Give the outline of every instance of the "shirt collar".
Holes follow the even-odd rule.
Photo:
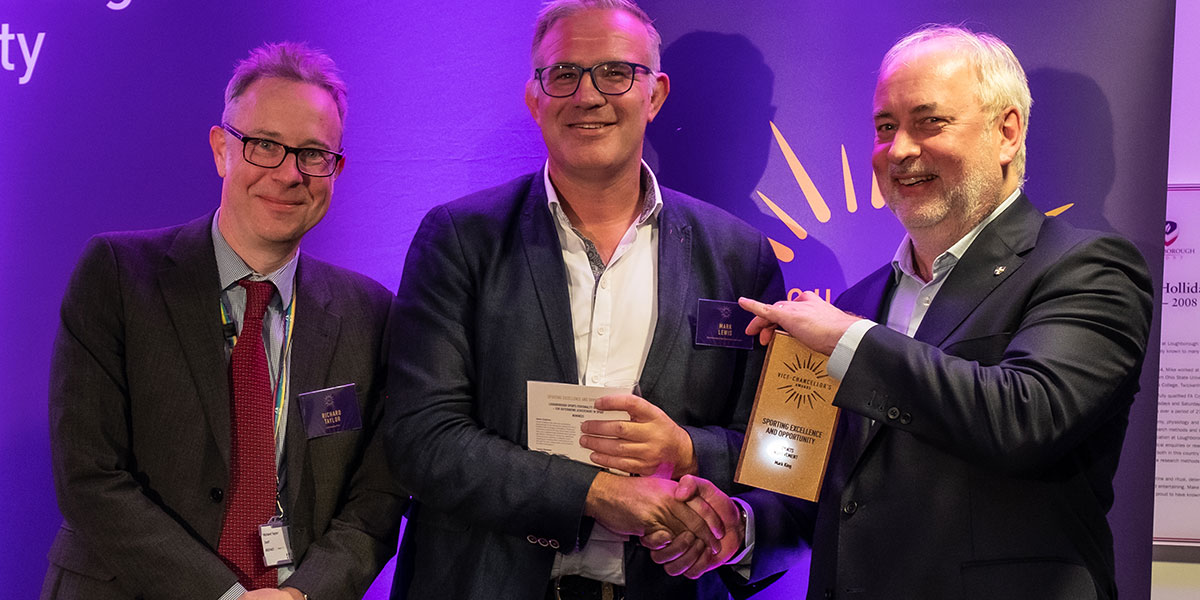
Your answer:
[[[953,266],[961,258],[983,229],[1013,204],[1023,191],[1018,187],[1009,196],[978,224],[949,248],[935,259],[933,263],[934,279],[939,271]],[[898,278],[903,274],[916,278],[916,270],[913,265],[912,241],[910,235],[906,233],[895,253],[892,263],[894,276]]]
[[[635,227],[643,224],[649,220],[655,218],[661,211],[663,203],[661,191],[655,175],[646,162],[642,160],[640,172],[642,189],[646,190],[642,202],[642,209],[634,223]],[[572,226],[562,208],[560,199],[549,177],[548,160],[542,169],[544,186],[546,191],[548,206],[551,212],[561,224],[571,230]]]
[[[211,232],[218,269],[219,278],[222,290],[229,290],[239,281],[246,278],[257,281],[269,281],[275,285],[282,303],[284,311],[288,310],[292,297],[295,274],[297,268],[299,252],[277,270],[265,275],[253,271],[228,243],[219,230],[218,224],[219,208],[212,219]]]

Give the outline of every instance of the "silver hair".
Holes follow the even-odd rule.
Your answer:
[[[661,36],[653,24],[653,20],[633,0],[550,0],[542,6],[535,22],[535,30],[530,53],[536,55],[540,45],[547,33],[556,22],[562,19],[587,10],[621,10],[634,16],[645,25],[650,38],[650,43],[651,69],[657,72],[661,65]]]
[[[1000,38],[988,33],[971,31],[963,27],[946,24],[928,24],[917,29],[894,44],[884,57],[880,69],[881,76],[892,68],[905,52],[922,44],[934,41],[946,41],[956,45],[975,68],[977,77],[976,93],[985,111],[989,112],[993,118],[999,118],[1005,109],[1016,106],[1024,124],[1019,149],[1011,164],[1020,182],[1024,181],[1026,157],[1026,143],[1032,100],[1025,71],[1011,49]]]
[[[238,62],[225,91],[222,120],[228,122],[232,114],[235,101],[257,80],[271,77],[316,85],[328,91],[335,101],[340,121],[344,125],[347,103],[347,88],[333,60],[321,50],[313,48],[302,42],[268,43],[252,50],[247,58]]]

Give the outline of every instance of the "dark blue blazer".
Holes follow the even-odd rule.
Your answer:
[[[416,497],[399,556],[392,598],[540,598],[548,584],[556,548],[574,548],[583,523],[584,500],[597,468],[526,449],[526,381],[578,382],[565,267],[540,172],[432,209],[411,244],[390,322],[393,340],[385,433],[393,469]],[[714,207],[665,188],[659,220],[658,319],[640,382],[642,394],[690,432],[699,461],[700,475],[729,490],[761,366],[762,352],[698,346],[694,342],[698,298],[734,300],[743,295],[772,302],[784,296],[782,277],[770,244],[763,235]],[[642,547],[630,542],[625,550],[629,598],[723,598],[728,594],[715,574],[696,581],[668,577]]]

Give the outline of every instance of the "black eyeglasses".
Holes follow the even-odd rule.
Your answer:
[[[343,159],[343,154],[318,148],[295,148],[267,139],[246,136],[227,123],[222,123],[221,127],[243,143],[243,157],[248,163],[265,168],[277,168],[284,162],[288,153],[295,154],[298,172],[315,177],[327,177],[333,175],[338,164]]]
[[[551,97],[559,98],[572,96],[576,92],[585,73],[589,73],[594,87],[601,93],[607,95],[621,95],[626,93],[632,88],[638,69],[650,73],[654,72],[648,67],[637,63],[619,61],[611,61],[597,64],[589,68],[585,68],[578,65],[566,63],[557,64],[535,69],[535,76],[538,80],[544,93]]]

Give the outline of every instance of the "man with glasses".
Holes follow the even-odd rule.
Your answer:
[[[66,290],[51,368],[50,419],[56,489],[64,521],[52,548],[42,598],[318,599],[360,598],[394,550],[399,521],[408,499],[390,478],[377,427],[380,415],[382,337],[391,294],[373,280],[298,252],[301,239],[326,213],[335,180],[345,166],[341,145],[347,94],[331,59],[298,43],[264,45],[238,64],[226,90],[222,125],[212,127],[209,137],[218,174],[223,178],[219,209],[182,226],[152,231],[102,234],[89,242]]]
[[[728,498],[712,506],[684,495],[696,475],[729,490],[762,361],[762,351],[696,344],[698,328],[714,326],[712,315],[700,314],[699,300],[734,301],[740,294],[772,302],[783,297],[781,270],[765,237],[722,211],[659,185],[641,157],[645,129],[668,96],[669,78],[658,70],[660,39],[646,14],[629,0],[557,0],[544,7],[536,21],[526,102],[543,135],[549,157],[540,171],[431,210],[413,239],[390,321],[392,332],[385,436],[392,465],[415,499],[398,561],[393,598],[725,598],[728,594],[716,573],[694,579],[670,577],[642,545],[678,544],[724,561],[743,549],[743,514]],[[527,381],[548,381],[635,389],[599,400],[595,408],[627,412],[627,420],[585,422],[580,443],[598,464],[639,476],[620,476],[583,463],[527,450]]]

